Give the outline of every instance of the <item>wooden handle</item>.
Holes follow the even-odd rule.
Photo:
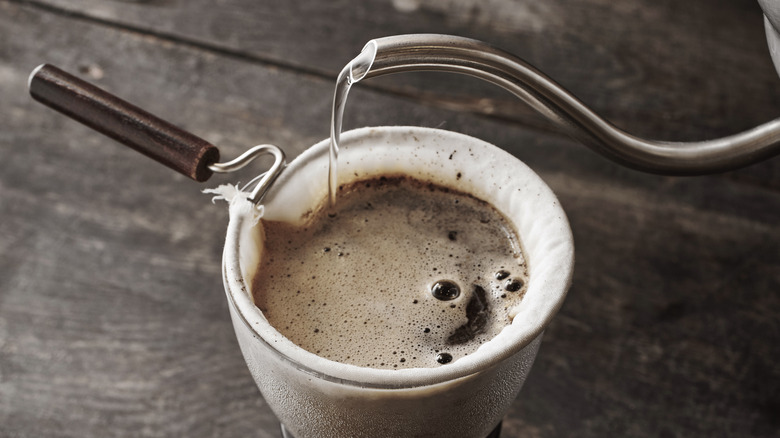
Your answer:
[[[44,64],[32,71],[29,82],[29,92],[34,99],[114,139],[199,182],[205,181],[213,174],[208,166],[219,161],[219,151],[215,146],[204,140],[52,65]]]

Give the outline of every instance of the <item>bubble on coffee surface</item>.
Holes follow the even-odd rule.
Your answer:
[[[447,280],[441,280],[434,283],[431,287],[431,293],[434,298],[444,301],[449,301],[457,298],[460,294],[460,288],[455,282]]]
[[[452,355],[448,353],[438,353],[436,357],[436,361],[441,364],[445,364],[450,363],[453,359]]]
[[[505,290],[512,292],[516,292],[518,291],[523,287],[524,283],[521,279],[514,278],[507,281],[504,286]]]
[[[468,195],[403,177],[389,177],[347,185],[340,192],[333,219],[322,212],[315,214],[304,227],[276,222],[264,222],[266,241],[261,264],[253,286],[255,302],[276,329],[300,347],[326,358],[360,366],[390,369],[443,366],[472,353],[512,322],[507,311],[522,300],[523,291],[507,293],[504,283],[509,279],[527,279],[526,268],[516,234],[501,215],[487,204]],[[496,273],[504,270],[512,274],[497,280]]]

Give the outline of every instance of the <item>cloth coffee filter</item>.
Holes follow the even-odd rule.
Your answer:
[[[510,312],[515,315],[512,324],[472,354],[440,367],[386,370],[356,366],[328,360],[298,347],[271,326],[253,302],[251,287],[261,256],[264,238],[260,218],[298,223],[306,212],[315,209],[327,201],[328,150],[329,139],[318,143],[296,158],[282,173],[267,194],[260,208],[249,202],[244,193],[222,187],[218,190],[230,203],[230,218],[224,256],[226,290],[244,323],[254,332],[259,342],[263,342],[302,370],[326,380],[368,387],[404,388],[437,384],[469,375],[499,362],[516,353],[540,336],[562,304],[571,282],[574,258],[573,238],[566,216],[553,192],[530,168],[506,152],[488,143],[465,135],[437,129],[413,127],[359,128],[342,134],[338,166],[340,184],[381,175],[403,173],[415,178],[464,191],[490,203],[510,220],[518,232],[528,266],[529,278],[525,298]]]

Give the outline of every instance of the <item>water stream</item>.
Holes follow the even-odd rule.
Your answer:
[[[376,53],[376,45],[372,40],[364,48],[361,53],[346,65],[339,74],[334,95],[331,123],[331,134],[329,158],[328,189],[330,203],[331,207],[335,205],[338,188],[338,159],[340,135],[342,129],[344,110],[349,91],[352,85],[364,78],[372,66]]]

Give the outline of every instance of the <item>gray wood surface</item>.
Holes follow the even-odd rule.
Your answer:
[[[228,0],[216,4],[211,0],[161,1],[38,0],[32,2],[89,19],[184,42],[228,55],[330,78],[370,39],[393,34],[426,32],[456,34],[490,42],[531,62],[617,126],[637,135],[666,140],[702,140],[735,133],[769,120],[780,113],[780,99],[773,92],[777,79],[766,46],[760,7],[755,0],[697,0],[693,1],[603,0],[572,1],[494,0],[379,0],[340,2]],[[376,79],[364,85],[423,103],[502,118],[543,129],[550,127],[517,99],[491,85],[446,74],[421,73]],[[780,187],[780,170],[773,164],[730,176]]]
[[[446,32],[483,39],[528,59],[598,111],[632,133],[667,139],[700,139],[735,132],[780,116],[780,80],[770,65],[758,5],[749,0],[694,1],[418,1],[322,2],[184,1],[0,0],[0,385],[0,437],[279,436],[276,421],[254,385],[234,339],[220,278],[220,260],[227,213],[198,190],[223,182],[248,179],[252,170],[199,185],[30,100],[26,90],[27,74],[42,61],[56,64],[220,146],[224,157],[233,157],[255,143],[277,143],[292,157],[327,135],[335,73],[370,37],[411,32]],[[560,135],[506,95],[455,75],[403,75],[358,86],[348,106],[346,126],[402,124],[442,127],[479,137],[506,149],[532,166],[559,195],[575,234],[577,265],[571,294],[548,332],[530,378],[505,420],[505,437],[627,436],[644,437],[776,436],[780,427],[780,367],[777,362],[780,342],[780,182],[778,158],[729,174],[692,178],[658,177],[621,168]]]

